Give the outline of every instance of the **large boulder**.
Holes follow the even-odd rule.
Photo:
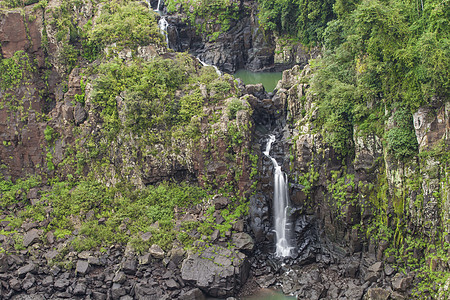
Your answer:
[[[233,233],[232,238],[232,242],[236,247],[237,249],[242,250],[253,250],[254,246],[254,242],[252,238],[249,234],[243,232],[239,232],[237,233]]]
[[[181,270],[182,279],[187,282],[191,283],[202,290],[209,295],[215,297],[226,297],[234,295],[247,280],[249,273],[249,265],[245,255],[237,251],[233,251],[219,246],[214,246],[208,248],[201,253],[193,252],[189,253],[187,258],[183,262]]]

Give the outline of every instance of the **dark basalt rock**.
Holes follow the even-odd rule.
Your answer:
[[[245,255],[219,246],[206,248],[202,253],[189,253],[188,257],[183,262],[181,270],[181,275],[183,280],[190,283],[199,288],[209,295],[216,297],[226,297],[235,295],[236,293],[245,282],[249,274],[249,267]]]

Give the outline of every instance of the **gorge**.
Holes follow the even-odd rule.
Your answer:
[[[302,0],[298,11],[291,2],[249,1],[149,1],[145,3],[130,1],[59,0],[14,2],[0,0],[0,299],[206,299],[252,299],[277,293],[299,299],[447,299],[449,294],[449,171],[450,105],[448,101],[447,36],[448,2],[428,1],[422,8],[393,1],[321,2],[321,9],[310,11],[313,4]],[[230,75],[243,68],[253,71],[284,71],[273,91],[260,84],[246,84]],[[294,38],[286,24],[297,27]],[[302,13],[308,11],[308,21],[302,21]],[[405,38],[420,35],[413,43]],[[163,18],[152,10],[164,10]]]

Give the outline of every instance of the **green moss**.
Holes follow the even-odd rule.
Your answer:
[[[30,61],[27,53],[23,51],[18,51],[10,58],[6,59],[2,58],[0,61],[0,89],[4,91],[18,87],[24,80],[30,80],[30,73],[35,70]],[[6,97],[2,97],[3,102]]]

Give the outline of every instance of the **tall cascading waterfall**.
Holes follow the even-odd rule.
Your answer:
[[[291,256],[291,251],[293,248],[289,242],[290,240],[288,216],[289,202],[289,197],[287,177],[285,173],[281,169],[276,160],[270,156],[270,152],[272,144],[275,140],[275,135],[270,135],[264,153],[272,162],[275,170],[274,175],[274,195],[273,199],[274,215],[274,224],[276,236],[276,256],[283,257]]]

